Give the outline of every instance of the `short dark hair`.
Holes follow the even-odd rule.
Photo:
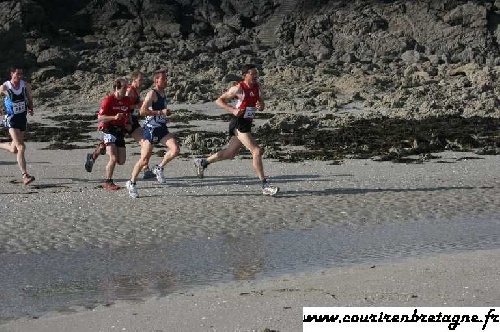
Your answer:
[[[163,69],[159,69],[155,71],[154,78],[155,79],[159,78],[161,74],[165,74],[166,76],[167,72],[167,69],[165,68],[161,68]]]
[[[137,70],[133,71],[131,74],[131,78],[132,80],[136,79],[140,76],[144,74],[141,71]]]
[[[242,68],[242,74],[243,76],[247,74],[251,69],[255,69],[257,68],[256,65],[252,64],[245,64]]]
[[[18,65],[14,65],[10,67],[9,68],[9,73],[12,73],[19,69],[22,70],[24,70],[23,66]]]
[[[119,78],[115,80],[113,84],[113,88],[114,90],[119,89],[121,89],[126,86],[126,82],[125,79],[121,78]]]

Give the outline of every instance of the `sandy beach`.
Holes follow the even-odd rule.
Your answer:
[[[27,156],[29,171],[38,178],[31,186],[22,186],[13,157],[1,151],[1,259],[9,272],[2,277],[4,286],[1,331],[265,331],[302,331],[302,306],[498,306],[500,302],[498,256],[499,252],[498,209],[500,202],[497,168],[499,157],[447,152],[439,154],[440,158],[421,164],[399,164],[366,160],[345,160],[340,166],[318,161],[294,163],[265,162],[267,174],[282,189],[277,197],[263,197],[247,157],[212,165],[203,180],[195,177],[191,158],[179,158],[166,167],[167,185],[152,181],[139,181],[139,199],[130,199],[126,191],[108,192],[101,188],[106,158],[99,159],[92,173],[84,172],[83,161],[86,150],[45,150],[42,143],[29,143]],[[130,144],[127,164],[116,169],[116,183],[123,185],[137,156],[137,145]],[[91,307],[83,301],[87,293],[97,295]],[[40,309],[44,297],[50,298],[48,313]],[[126,275],[122,294],[115,288]],[[147,283],[135,288],[130,281]],[[89,286],[93,281],[100,285],[97,290]],[[78,292],[68,286],[77,284]]]
[[[20,79],[31,84],[6,94],[7,113],[23,113],[22,97],[30,110],[26,156],[29,174],[37,180],[24,186],[15,156],[0,150],[0,332],[229,331],[281,332],[303,330],[302,307],[500,307],[500,179],[499,100],[500,54],[500,1],[191,1],[2,1],[0,68],[15,87]],[[178,136],[182,154],[165,167],[166,183],[138,179],[138,199],[130,198],[125,185],[139,156],[139,145],[127,137],[127,162],[114,170],[114,182],[122,188],[112,193],[103,189],[107,156],[100,156],[91,173],[84,170],[85,157],[98,144],[97,114],[106,95],[123,91],[124,82],[133,82],[142,102],[153,85],[162,92],[165,82],[169,131]],[[248,118],[257,108],[252,131],[265,152],[264,168],[270,183],[281,188],[276,197],[264,197],[248,151],[229,161],[209,165],[202,180],[195,175],[194,158],[220,150],[227,142],[229,113],[219,104],[227,95],[237,95]],[[149,166],[154,166],[166,152],[157,146]],[[241,79],[245,82],[240,91],[227,90]],[[10,141],[9,134],[1,127],[0,142]],[[144,74],[143,80],[133,80],[138,70]],[[163,107],[156,93],[155,109]]]

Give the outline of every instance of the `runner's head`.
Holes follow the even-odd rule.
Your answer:
[[[126,80],[122,78],[119,78],[115,80],[113,84],[114,94],[119,98],[123,98],[121,97],[125,96],[127,85]]]
[[[159,89],[163,89],[166,88],[167,82],[167,69],[159,69],[161,70],[157,70],[154,75],[154,82],[155,86]]]
[[[9,71],[10,71],[11,81],[15,83],[19,83],[22,80],[23,76],[23,68],[20,66],[12,66]]]
[[[255,83],[257,82],[258,76],[258,72],[256,66],[253,64],[245,64],[242,68],[242,75],[245,82],[254,84]]]
[[[132,85],[136,87],[137,88],[141,86],[144,80],[144,76],[142,72],[138,71],[135,71],[131,73],[131,77]]]

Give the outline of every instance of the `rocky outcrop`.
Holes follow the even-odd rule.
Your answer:
[[[269,110],[279,112],[344,113],[354,102],[368,112],[360,112],[360,116],[381,113],[385,116],[425,117],[430,115],[499,116],[497,79],[500,70],[498,42],[500,35],[500,1],[427,0],[423,1],[384,1],[186,0],[161,1],[157,0],[22,0],[0,2],[0,68],[20,62],[29,70],[38,104],[55,106],[72,101],[99,101],[109,90],[110,83],[116,76],[127,76],[134,68],[150,73],[159,67],[169,67],[171,101],[189,103],[212,101],[234,78],[242,64],[251,62],[259,65],[267,96]]]

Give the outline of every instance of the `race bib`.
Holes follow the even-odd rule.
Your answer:
[[[244,118],[251,119],[253,119],[255,116],[256,108],[254,107],[246,107],[244,115]]]
[[[109,133],[104,133],[103,136],[103,141],[106,143],[115,143],[117,139],[116,136],[113,135]]]
[[[24,113],[26,110],[26,106],[25,102],[17,102],[12,104],[13,113],[16,114]]]

